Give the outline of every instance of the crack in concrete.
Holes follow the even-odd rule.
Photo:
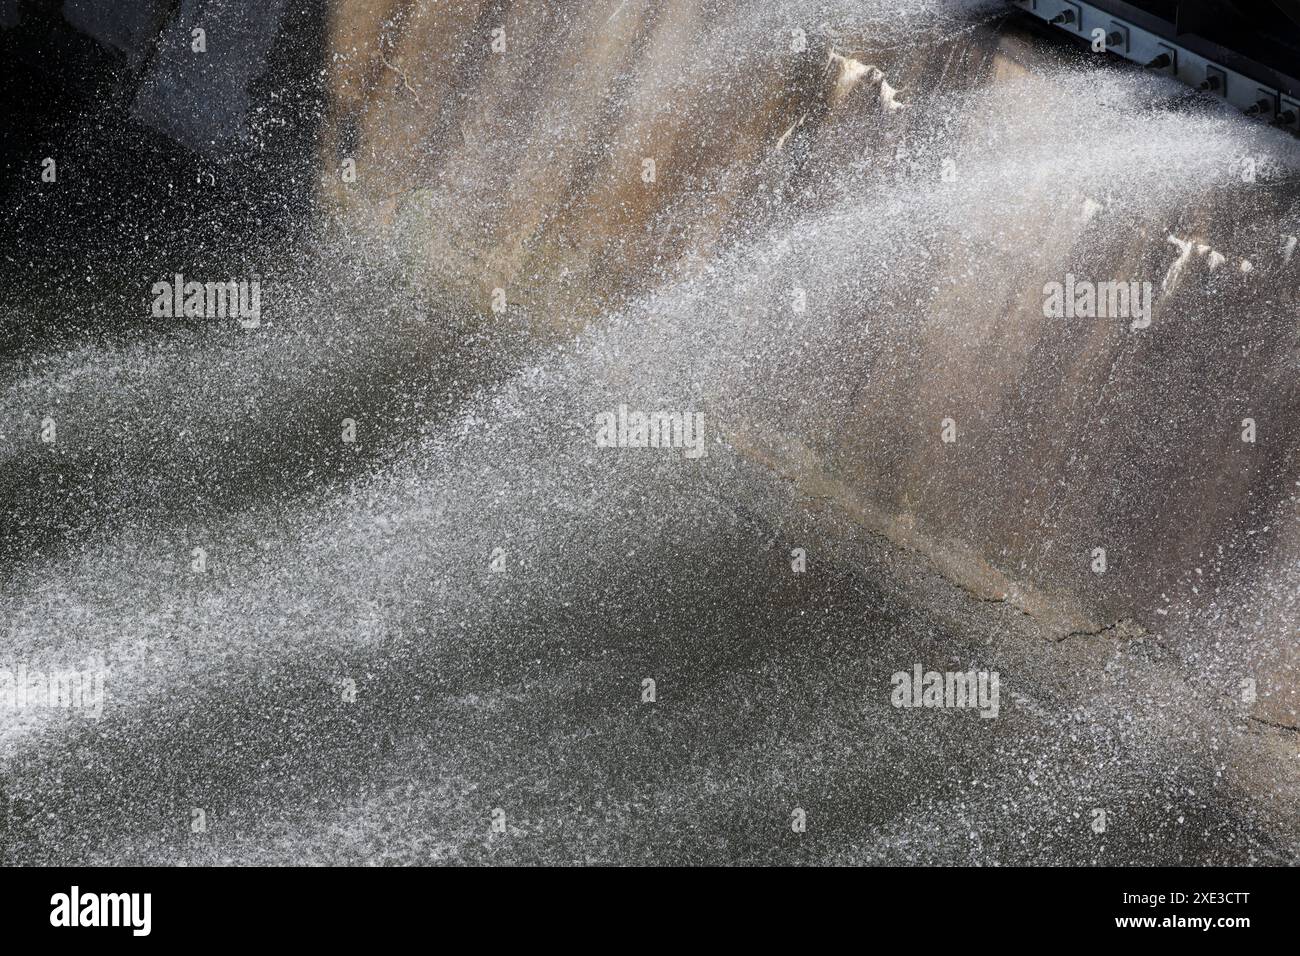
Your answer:
[[[1300,726],[1294,726],[1272,721],[1251,715],[1246,715],[1248,720],[1274,728],[1292,733],[1300,734]]]
[[[1121,636],[1137,638],[1143,636],[1147,633],[1145,629],[1130,617],[1123,617],[1104,625],[1093,628],[1078,629],[1067,632],[1056,639],[1058,643],[1074,637],[1089,637],[1098,636],[1114,631],[1122,631]]]

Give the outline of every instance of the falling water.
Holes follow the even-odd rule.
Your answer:
[[[998,4],[608,3],[579,12],[512,11],[504,55],[471,54],[439,13],[330,24],[322,146],[303,165],[321,184],[299,232],[239,251],[261,274],[262,324],[149,318],[147,289],[173,268],[135,273],[129,250],[94,249],[86,268],[125,271],[139,307],[32,342],[4,361],[0,481],[6,501],[0,594],[9,664],[54,671],[94,658],[108,670],[103,717],[47,708],[0,710],[4,862],[694,861],[1219,863],[1295,861],[1300,845],[1295,689],[1297,389],[1295,141],[1154,77],[1031,35]],[[916,666],[1000,674],[999,716],[892,706],[891,675]],[[1151,284],[1151,319],[1045,317],[1044,285],[1071,277]],[[599,421],[622,408],[699,417],[704,453],[598,443]],[[355,184],[336,175],[349,150],[361,157]]]

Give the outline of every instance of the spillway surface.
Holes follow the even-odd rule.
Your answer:
[[[508,7],[504,53],[476,47],[483,11],[373,19],[356,4],[333,4],[324,42],[327,109],[300,175],[320,183],[297,231],[263,240],[231,231],[216,263],[260,276],[260,323],[155,317],[153,283],[204,267],[152,245],[144,216],[38,283],[11,257],[2,281],[31,293],[32,314],[7,313],[0,399],[0,600],[8,671],[102,674],[103,707],[0,706],[0,861],[31,863],[1294,863],[1300,855],[1300,751],[1296,713],[1297,555],[1297,143],[1154,76],[1039,36],[997,4],[609,3],[563,12],[531,3]],[[977,706],[899,706],[898,685],[919,671],[996,674],[996,696]],[[1136,282],[1123,315],[1048,314],[1051,283]],[[635,448],[637,412],[675,414],[679,441]],[[337,175],[346,154],[361,157],[355,182]],[[179,220],[195,186],[174,186]]]

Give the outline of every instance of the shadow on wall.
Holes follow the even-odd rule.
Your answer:
[[[175,272],[214,278],[262,274],[274,269],[274,251],[292,244],[311,220],[316,143],[324,111],[321,81],[328,2],[258,4],[252,0],[182,0],[178,3],[116,5],[108,0],[8,4],[0,19],[0,108],[7,128],[0,144],[0,199],[6,210],[0,243],[8,251],[0,263],[0,354],[81,338],[160,333],[148,310],[151,283]],[[206,24],[202,53],[193,49],[190,23]]]

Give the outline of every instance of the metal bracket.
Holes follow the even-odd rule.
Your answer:
[[[1049,23],[1077,32],[1081,32],[1083,28],[1082,11],[1078,4],[1069,2],[1061,2],[1060,11]],[[1068,17],[1068,20],[1058,22],[1063,17]]]
[[[1127,52],[1129,48],[1129,29],[1127,25],[1117,21],[1111,20],[1109,26],[1107,33],[1107,48],[1116,50],[1119,52]],[[1109,41],[1109,37],[1118,33],[1122,39],[1120,43],[1112,45]]]
[[[1280,99],[1280,105],[1276,122],[1279,127],[1300,132],[1300,100],[1282,95]]]
[[[1222,97],[1226,97],[1228,77],[1225,71],[1208,64],[1205,69],[1206,77],[1200,88],[1205,91],[1214,93]]]
[[[1270,121],[1278,114],[1278,96],[1277,92],[1268,88],[1257,87],[1258,94],[1254,105],[1246,110],[1247,115],[1257,116]]]

